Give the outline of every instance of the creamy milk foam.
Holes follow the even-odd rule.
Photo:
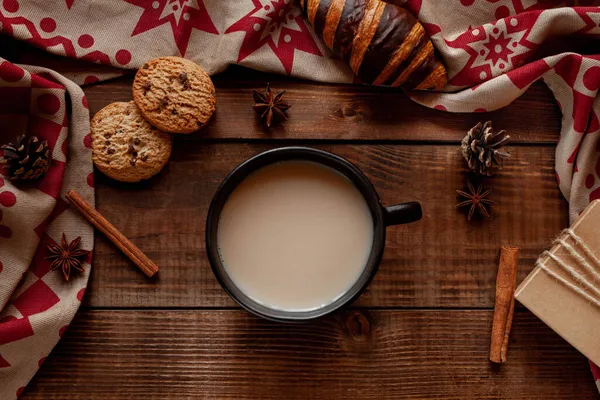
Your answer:
[[[316,309],[331,303],[345,293],[357,280],[365,266],[371,251],[374,231],[372,217],[367,204],[360,192],[349,179],[332,169],[308,161],[286,161],[261,168],[248,176],[230,195],[221,213],[217,234],[219,252],[226,271],[236,286],[250,298],[270,308],[288,311],[304,311]]]

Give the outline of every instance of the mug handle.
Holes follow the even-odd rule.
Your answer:
[[[414,201],[404,203],[383,208],[384,214],[384,222],[385,226],[397,225],[419,221],[422,217],[422,209],[420,203]]]

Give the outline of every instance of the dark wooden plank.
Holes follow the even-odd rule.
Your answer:
[[[514,141],[554,143],[559,137],[561,114],[550,90],[541,82],[534,84],[522,97],[506,108],[494,112],[479,114],[452,114],[425,108],[413,102],[398,89],[352,85],[342,85],[307,82],[290,77],[257,72],[241,67],[234,66],[213,78],[217,87],[217,112],[211,124],[201,132],[200,136],[214,138],[274,138],[346,140],[414,140],[457,141],[464,136],[467,130],[481,120],[493,120],[497,127],[510,131]],[[0,55],[14,62],[44,66],[61,72],[68,76],[79,72],[114,71],[110,68],[75,60],[71,60],[44,52],[28,44],[0,36]],[[269,132],[259,123],[252,109],[252,89],[263,90],[267,82],[271,82],[276,90],[287,90],[286,98],[293,106],[289,113],[291,119],[282,126],[272,128]],[[114,101],[131,101],[131,77],[126,77],[85,88],[92,116],[101,108]]]
[[[210,125],[201,132],[200,136],[214,138],[273,138],[347,140],[414,140],[458,141],[465,135],[467,130],[481,120],[491,119],[498,128],[509,130],[516,142],[554,143],[558,140],[561,122],[561,113],[551,92],[542,82],[537,82],[519,99],[509,106],[494,112],[478,114],[453,114],[425,108],[413,102],[398,89],[355,85],[342,85],[308,82],[289,77],[263,73],[232,65],[227,71],[214,77],[217,93],[217,112]],[[26,43],[0,35],[0,55],[14,62],[45,66],[71,76],[77,72],[116,71],[111,68],[49,54]],[[276,90],[287,90],[286,98],[293,106],[290,110],[290,120],[283,125],[266,130],[258,121],[252,109],[252,89],[263,90],[267,82],[271,82]],[[131,77],[126,77],[85,88],[92,116],[101,108],[114,101],[131,101]],[[482,107],[474,104],[473,109]]]
[[[157,399],[174,398],[239,399],[443,399],[598,399],[586,359],[527,311],[516,313],[507,363],[498,368],[489,364],[488,355],[492,311],[348,311],[310,324],[292,325],[276,324],[253,317],[242,311],[93,311],[81,312],[27,389],[22,399],[61,399],[78,400],[140,398]]]
[[[567,206],[558,189],[554,176],[554,149],[545,146],[511,148],[512,158],[507,162],[506,169],[490,181],[493,186],[492,198],[496,203],[491,221],[479,219],[467,222],[465,213],[455,210],[456,189],[464,186],[466,169],[458,146],[388,145],[329,145],[320,147],[344,156],[360,167],[372,180],[385,205],[411,200],[421,201],[425,219],[415,224],[388,228],[387,248],[377,276],[358,301],[361,306],[390,307],[492,307],[499,249],[502,242],[521,246],[520,280],[526,276],[538,255],[557,233],[568,225]],[[274,146],[265,144],[209,143],[187,137],[177,138],[172,159],[164,171],[151,181],[135,185],[121,184],[96,174],[97,204],[101,212],[153,259],[160,267],[157,281],[149,281],[101,235],[97,236],[94,264],[87,305],[109,307],[218,307],[234,305],[215,280],[207,261],[204,246],[204,224],[209,203],[219,184],[229,171],[248,157]]]
[[[237,139],[241,138],[264,139],[268,138],[344,140],[355,140],[460,141],[467,131],[479,121],[492,120],[497,128],[509,130],[515,142],[530,143],[534,142],[553,143],[558,140],[561,123],[561,114],[549,89],[541,82],[534,84],[521,98],[503,109],[488,113],[454,114],[426,108],[413,102],[402,92],[397,89],[354,85],[341,85],[303,82],[292,78],[279,79],[271,85],[276,90],[287,90],[286,98],[292,107],[289,111],[289,120],[282,125],[267,130],[259,121],[252,108],[252,89],[263,90],[267,82],[274,80],[273,75],[257,73],[238,67],[231,67],[228,71],[213,78],[217,89],[217,111],[209,125],[197,135],[206,138],[220,138]],[[110,102],[131,100],[131,78],[123,78],[85,88],[92,115]]]

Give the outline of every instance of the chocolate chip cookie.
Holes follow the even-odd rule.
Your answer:
[[[137,71],[133,84],[133,98],[144,117],[153,125],[166,132],[175,133],[191,133],[203,127],[214,113],[215,107],[215,88],[208,74],[197,64],[189,60],[177,57],[161,57],[150,61]]]
[[[116,180],[126,182],[137,182],[151,177],[158,173],[166,164],[170,156],[172,148],[172,137],[151,125],[144,119],[134,102],[116,102],[105,107],[97,113],[91,121],[92,155],[93,161],[97,168],[108,176]]]

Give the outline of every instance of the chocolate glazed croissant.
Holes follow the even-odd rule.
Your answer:
[[[432,44],[422,25],[404,8],[377,0],[300,0],[302,9],[316,32],[336,55],[348,62],[352,70],[363,82],[377,85],[402,86],[408,89],[419,89],[426,90],[442,88],[447,82],[447,71],[437,57]]]

